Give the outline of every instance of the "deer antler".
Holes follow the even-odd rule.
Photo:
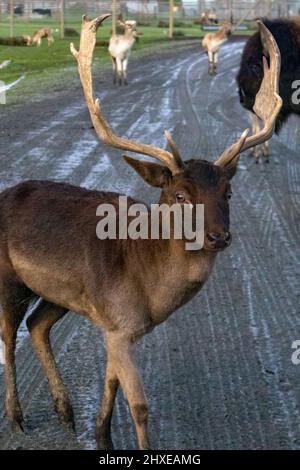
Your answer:
[[[238,158],[240,153],[250,148],[269,140],[274,132],[275,122],[282,105],[282,100],[278,94],[280,69],[281,65],[281,56],[276,41],[271,33],[261,21],[257,21],[262,41],[269,56],[270,62],[270,66],[268,66],[267,59],[263,55],[264,76],[259,91],[256,96],[255,103],[253,109],[255,113],[263,122],[263,128],[257,133],[248,137],[246,131],[242,135],[238,142],[234,144],[226,150],[224,152],[214,164],[218,166],[226,166]]]
[[[111,14],[103,14],[94,19],[89,21],[84,14],[82,21],[80,43],[79,51],[77,51],[72,42],[70,45],[71,52],[78,62],[78,67],[80,78],[91,118],[96,132],[100,139],[104,142],[116,148],[146,155],[154,158],[162,162],[165,166],[169,168],[173,175],[183,171],[184,164],[171,137],[167,134],[167,139],[172,152],[149,145],[140,143],[117,136],[111,128],[101,112],[100,103],[98,99],[94,100],[91,68],[94,48],[96,43],[96,36],[97,30],[100,25]]]

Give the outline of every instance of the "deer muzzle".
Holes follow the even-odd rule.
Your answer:
[[[211,232],[207,233],[206,236],[205,244],[207,249],[214,251],[218,251],[222,250],[226,248],[230,245],[231,241],[231,236],[230,232],[226,231],[225,231],[221,233]]]

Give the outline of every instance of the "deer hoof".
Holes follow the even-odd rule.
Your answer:
[[[11,426],[12,431],[15,432],[24,432],[24,421],[22,411],[20,406],[19,403],[15,403],[10,406],[7,406],[7,416]]]
[[[65,417],[67,416],[61,416],[60,414],[59,419],[60,423],[67,433],[73,434],[76,432],[75,427],[75,422],[73,416],[71,417],[72,416]]]
[[[102,435],[97,434],[97,449],[100,450],[114,450],[114,446],[112,440],[110,436]]]
[[[25,433],[24,429],[25,427],[25,423],[23,419],[19,420],[15,420],[11,421],[11,428],[14,433]]]
[[[60,421],[61,425],[67,433],[72,435],[76,434],[75,424],[74,420],[69,421],[61,420]]]
[[[55,404],[55,410],[58,415],[59,421],[60,423],[64,428],[67,432],[75,433],[75,426],[74,415],[73,410],[71,404],[67,401],[61,402],[57,401]]]
[[[12,418],[10,418],[10,422],[11,428],[14,433],[24,433],[25,423],[22,414],[22,412],[19,413],[21,414],[16,415]]]

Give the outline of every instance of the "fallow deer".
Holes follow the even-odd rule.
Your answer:
[[[205,10],[205,11],[201,13],[201,23],[204,25],[211,25],[218,24],[218,19],[214,8],[210,10]]]
[[[223,24],[217,32],[210,32],[205,35],[202,41],[202,46],[204,50],[208,56],[209,64],[208,73],[211,75],[217,74],[216,73],[219,51],[221,47],[229,38],[231,34],[231,29],[232,29],[230,24]]]
[[[42,39],[47,39],[48,43],[48,47],[49,46],[54,42],[54,39],[51,28],[43,28],[37,31],[36,31],[32,37],[28,36],[24,36],[27,40],[27,44],[28,46],[35,45],[38,47],[41,45]]]
[[[279,93],[283,101],[282,107],[276,121],[276,132],[278,133],[283,125],[291,114],[300,114],[299,84],[300,70],[300,20],[277,19],[273,20],[263,19],[264,23],[274,36],[281,54],[282,60],[279,84]],[[261,39],[259,32],[257,32],[248,39],[243,51],[239,71],[237,75],[237,79],[240,101],[243,107],[250,111],[253,132],[259,131],[260,122],[253,112],[253,107],[256,94],[259,89],[263,76],[263,56],[266,52],[265,47]],[[269,160],[269,154],[268,141],[261,148],[257,147],[253,149],[256,163],[258,163],[262,152],[267,163]]]
[[[113,35],[110,39],[108,50],[112,60],[113,70],[113,79],[114,83],[120,82],[118,85],[127,84],[127,70],[128,62],[132,47],[134,43],[140,34],[136,28],[136,21],[130,20],[125,21],[119,20],[119,24],[124,28],[124,35]]]
[[[261,34],[265,39],[271,60],[269,67],[266,60],[264,78],[257,95],[254,110],[266,125],[258,134],[247,137],[247,131],[214,162],[198,159],[183,161],[171,136],[165,133],[171,151],[130,140],[116,135],[102,114],[99,100],[94,98],[91,67],[98,26],[110,15],[106,14],[90,21],[83,17],[79,52],[71,43],[71,51],[77,61],[79,73],[86,101],[96,133],[103,142],[115,148],[154,157],[159,163],[125,157],[126,162],[150,185],[161,188],[160,203],[193,206],[204,203],[204,244],[202,250],[186,251],[184,239],[133,239],[100,240],[96,235],[97,216],[96,212],[98,205],[110,203],[119,211],[118,194],[85,189],[64,183],[45,181],[27,181],[0,193],[0,289],[2,338],[5,344],[6,400],[7,415],[13,427],[21,428],[23,419],[16,386],[15,351],[17,331],[31,299],[38,296],[42,299],[28,319],[27,323],[35,350],[44,368],[60,421],[70,428],[74,428],[73,412],[66,389],[57,370],[49,338],[50,329],[70,310],[89,318],[105,334],[107,350],[107,359],[103,398],[96,424],[96,440],[99,448],[113,448],[111,436],[111,420],[117,391],[120,385],[126,396],[136,429],[139,449],[148,449],[148,407],[142,383],[133,354],[136,341],[168,318],[174,311],[187,302],[203,287],[211,272],[217,253],[230,245],[229,216],[230,180],[236,171],[240,153],[270,138],[274,130],[274,123],[281,106],[281,100],[277,93],[280,58],[276,43],[268,30],[260,23]]]

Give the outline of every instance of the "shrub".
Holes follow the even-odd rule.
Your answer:
[[[78,31],[73,28],[67,27],[64,29],[64,33],[65,37],[79,37],[79,35]]]
[[[158,24],[158,27],[163,28],[168,28],[169,25],[168,22],[161,20],[160,20]]]
[[[4,38],[0,38],[0,43],[1,45],[12,46],[26,46],[27,44],[27,39],[21,36],[19,37],[14,37],[10,38],[8,37]]]
[[[174,31],[173,33],[173,37],[177,38],[180,37],[184,37],[185,35],[186,34],[182,31]]]

